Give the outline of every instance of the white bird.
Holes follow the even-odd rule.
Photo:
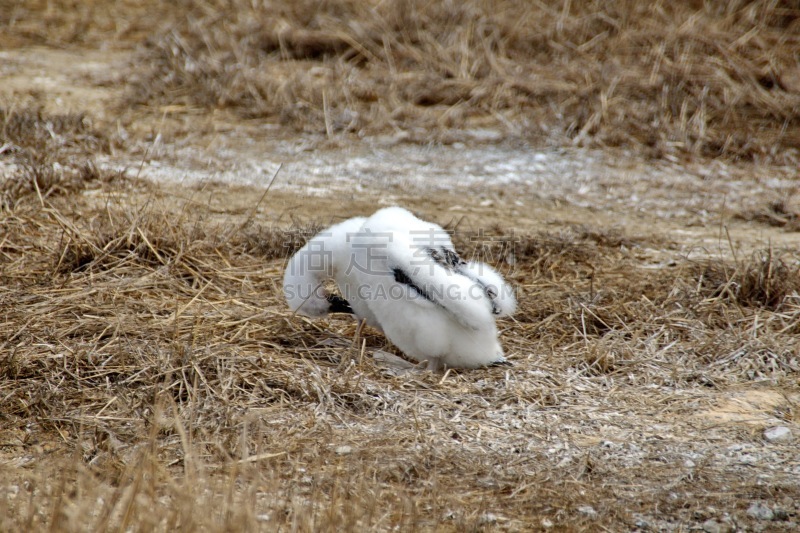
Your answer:
[[[498,337],[495,317],[512,314],[517,306],[513,291],[496,271],[482,263],[463,261],[456,252],[448,233],[438,225],[421,220],[403,208],[391,207],[377,211],[363,223],[359,232],[350,239],[353,260],[349,274],[357,280],[360,294],[390,340],[408,356],[418,361],[427,361],[430,369],[438,370],[444,366],[456,368],[474,368],[495,364],[507,364]]]
[[[382,331],[406,355],[420,362],[427,361],[428,369],[437,370],[445,366],[455,368],[475,368],[488,365],[507,364],[499,341],[495,318],[512,314],[517,306],[512,290],[495,270],[483,263],[463,261],[456,252],[449,235],[441,226],[421,220],[400,206],[378,210],[370,218],[356,217],[333,226],[315,236],[289,260],[284,277],[284,292],[291,310],[306,316],[321,317],[333,312],[349,313]],[[344,298],[326,292],[324,282],[333,277]]]
[[[285,269],[283,285],[284,295],[290,308],[298,314],[311,317],[321,317],[333,313],[350,313],[360,320],[364,319],[370,326],[380,329],[380,325],[366,303],[358,295],[356,281],[348,269],[352,256],[349,240],[351,236],[359,232],[365,217],[354,217],[322,231],[308,241],[289,261]],[[334,279],[344,297],[327,292],[325,282],[330,279]]]

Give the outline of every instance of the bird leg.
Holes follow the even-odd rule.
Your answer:
[[[440,358],[436,357],[437,358],[429,358],[424,361],[426,365],[425,369],[432,372],[441,372],[444,367]]]

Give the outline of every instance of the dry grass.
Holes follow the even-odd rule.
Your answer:
[[[798,198],[795,191],[791,191],[787,196],[770,202],[765,206],[760,209],[747,211],[736,215],[736,218],[749,221],[755,221],[769,226],[780,227],[787,231],[800,231],[800,205],[797,204]]]
[[[65,529],[248,530],[288,528],[304,531],[354,529],[519,530],[550,523],[565,529],[632,528],[641,520],[683,528],[725,513],[738,526],[752,524],[745,512],[750,500],[778,501],[787,514],[775,527],[794,527],[800,496],[791,465],[798,458],[795,446],[770,446],[743,468],[730,458],[731,431],[746,448],[763,446],[733,425],[710,426],[686,414],[713,402],[713,393],[760,382],[775,386],[791,399],[781,417],[789,424],[797,423],[800,286],[796,254],[774,252],[737,263],[687,261],[652,271],[635,258],[636,239],[577,228],[556,234],[518,235],[497,227],[481,235],[458,233],[455,238],[463,252],[493,261],[519,286],[521,308],[514,321],[503,321],[503,340],[515,367],[438,375],[424,372],[397,376],[372,360],[373,350],[394,350],[372,331],[354,345],[355,324],[343,319],[312,321],[288,313],[279,290],[283,261],[314,227],[278,228],[239,220],[215,221],[195,203],[177,203],[149,185],[117,183],[98,201],[74,192],[42,201],[35,195],[26,195],[0,213],[0,300],[3,310],[0,332],[0,416],[3,428],[4,471],[2,529]],[[754,473],[769,468],[771,479],[766,487]]]
[[[180,199],[155,185],[103,170],[95,157],[119,142],[81,114],[49,115],[38,109],[4,107],[2,118],[0,221],[0,530],[318,531],[371,530],[473,531],[698,529],[709,519],[733,528],[793,530],[800,520],[800,456],[796,443],[766,443],[762,430],[777,423],[797,430],[800,419],[800,259],[796,250],[767,249],[728,261],[709,254],[654,265],[642,248],[666,249],[670,243],[584,227],[528,233],[497,225],[472,234],[454,225],[458,250],[496,265],[519,288],[520,311],[499,325],[512,368],[447,373],[399,372],[372,359],[376,350],[398,352],[373,330],[356,339],[356,325],[344,318],[312,321],[288,313],[279,287],[285,259],[333,215],[327,213],[277,226],[266,221],[286,208],[266,199],[239,215],[212,209],[188,187]],[[792,160],[797,143],[796,10],[778,2],[677,4],[544,2],[438,2],[325,2],[308,11],[309,3],[207,2],[75,2],[69,5],[36,0],[0,2],[0,42],[9,45],[87,46],[117,37],[114,46],[129,46],[163,23],[149,43],[154,69],[130,93],[144,106],[226,107],[313,131],[365,133],[410,132],[410,138],[447,140],[453,129],[504,125],[517,135],[601,145],[634,144],[660,155],[683,153]],[[774,521],[758,521],[746,513],[754,500],[774,508]],[[791,225],[797,216],[794,206],[774,204],[768,211]],[[336,204],[340,216],[360,214]]]
[[[51,196],[98,186],[102,182],[107,182],[119,177],[119,173],[100,171],[94,163],[95,155],[108,151],[110,142],[105,135],[92,128],[90,121],[82,114],[46,115],[40,108],[6,109],[0,108],[0,154],[18,169],[0,182],[0,208],[9,208],[25,197],[35,194],[43,201]]]
[[[242,0],[201,2],[183,1],[177,9],[186,16],[149,41],[150,52],[143,57],[154,69],[135,84],[129,96],[135,103],[210,108],[233,108],[246,117],[266,117],[305,131],[367,135],[398,132],[401,139],[450,141],[462,138],[461,128],[498,128],[514,136],[542,139],[559,144],[635,147],[655,156],[682,154],[796,162],[800,139],[800,11],[793,2],[760,1],[658,3],[622,0],[612,2],[526,1],[521,0],[448,2],[346,0],[257,3]]]
[[[11,49],[28,46],[78,47],[82,46],[112,48],[128,48],[132,42],[142,41],[153,31],[154,25],[168,21],[177,13],[170,4],[156,0],[60,0],[56,2],[49,0],[0,0],[0,46]]]
[[[698,283],[712,298],[723,297],[738,305],[780,311],[787,303],[791,305],[793,298],[800,293],[800,267],[795,257],[787,261],[780,257],[776,257],[771,249],[757,254],[748,260],[744,260],[732,266],[709,261],[698,265],[699,278]]]

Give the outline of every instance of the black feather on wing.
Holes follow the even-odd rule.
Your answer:
[[[488,285],[479,277],[465,268],[467,263],[459,258],[455,252],[450,252],[457,258],[459,262],[454,264],[453,268],[456,273],[466,276],[481,287],[484,293],[491,303],[492,309],[492,314],[499,315],[502,311],[496,300],[498,295],[498,288],[491,285]]]
[[[403,269],[396,267],[392,269],[396,283],[397,282],[408,286],[425,299],[431,302],[436,303],[433,297],[422,288],[415,284],[408,274]]]
[[[471,277],[472,280],[481,286],[485,294],[490,301],[492,306],[492,314],[497,315],[501,314],[501,309],[499,305],[496,301],[497,295],[497,288],[493,286],[485,284],[480,278],[475,277]]]
[[[454,250],[443,247],[437,248],[427,248],[426,251],[429,257],[436,263],[448,270],[456,270],[460,267],[466,264],[466,263]]]

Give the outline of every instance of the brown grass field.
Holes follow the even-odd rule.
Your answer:
[[[282,2],[252,1],[0,0],[0,531],[792,531],[800,527],[800,177],[800,8],[792,1],[649,2],[344,0]],[[400,368],[381,355],[401,355],[382,335],[342,317],[314,321],[288,312],[280,288],[285,259],[321,226],[395,201],[451,229],[459,252],[496,265],[518,290],[519,311],[499,324],[511,367],[440,373]],[[401,158],[407,153],[457,160],[462,153],[539,151],[571,162],[596,161],[581,197],[565,176],[562,190],[542,192],[526,181],[479,185],[407,186],[350,181],[336,186],[328,166],[316,186],[291,184],[291,167],[276,173],[274,189],[217,179],[216,171],[269,157],[313,170],[312,158],[343,163],[371,150]],[[202,171],[210,179],[181,181],[181,175]],[[791,436],[774,439],[768,429],[787,428]]]

